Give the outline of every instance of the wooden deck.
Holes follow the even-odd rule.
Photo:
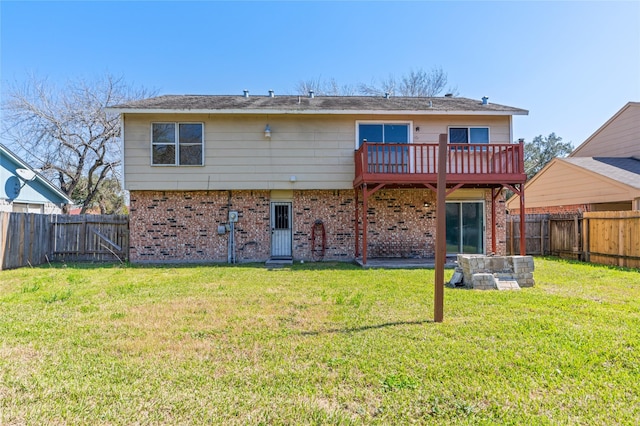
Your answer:
[[[437,183],[438,157],[438,144],[389,144],[365,142],[355,153],[355,178],[353,184],[355,189],[364,184],[418,185],[433,184]],[[492,187],[504,184],[518,184],[526,182],[526,174],[524,170],[524,155],[523,143],[516,144],[448,144],[446,171],[447,175],[447,185],[463,185]]]
[[[361,264],[367,265],[367,222],[368,199],[381,189],[405,187],[416,188],[427,188],[437,193],[439,162],[446,161],[443,183],[447,195],[460,188],[484,188],[491,189],[491,218],[492,252],[496,252],[496,201],[503,188],[507,188],[520,196],[521,203],[520,208],[524,212],[524,186],[527,177],[524,168],[524,143],[512,144],[448,144],[446,134],[440,134],[438,144],[373,143],[365,142],[354,153],[355,173],[353,184],[355,191],[356,205],[355,232],[356,236],[355,247],[356,257],[362,256]],[[520,254],[525,255],[524,239],[520,241]],[[524,236],[524,216],[522,216],[520,233]],[[440,156],[440,146],[447,150],[446,155]],[[360,243],[360,222],[362,226],[362,247]],[[362,195],[362,205],[360,210],[359,199]]]

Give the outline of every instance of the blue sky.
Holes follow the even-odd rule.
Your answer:
[[[431,2],[152,2],[38,2],[0,1],[1,84],[24,81],[29,72],[62,84],[70,77],[95,78],[107,72],[123,77],[130,84],[157,90],[159,94],[241,94],[244,88],[255,94],[266,94],[270,88],[278,94],[293,94],[298,80],[335,78],[340,84],[368,83],[392,75],[399,76],[413,69],[442,67],[460,96],[479,99],[486,94],[492,102],[528,109],[530,116],[514,118],[514,136],[527,139],[553,132],[577,146],[629,101],[640,101],[640,2]]]

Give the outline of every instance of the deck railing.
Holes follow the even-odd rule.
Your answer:
[[[374,182],[416,183],[422,181],[429,182],[436,181],[438,166],[438,144],[409,144],[371,143],[365,142],[355,153],[355,183]],[[527,179],[524,172],[523,143],[513,144],[448,144],[446,171],[454,181],[465,183],[490,183],[502,180],[507,183],[523,182]]]

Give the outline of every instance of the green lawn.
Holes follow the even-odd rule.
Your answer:
[[[640,424],[640,272],[538,258],[535,271],[536,287],[514,292],[445,289],[445,318],[442,324],[432,323],[434,270],[363,270],[347,264],[306,264],[271,271],[259,266],[136,267],[132,266],[48,266],[0,272],[0,424],[410,424]]]

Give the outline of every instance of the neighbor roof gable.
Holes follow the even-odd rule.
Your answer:
[[[527,182],[524,189],[526,207],[539,207],[549,205],[557,205],[558,203],[547,204],[550,198],[555,199],[570,197],[574,195],[558,191],[558,185],[552,176],[563,168],[573,170],[570,172],[581,178],[584,185],[594,184],[599,181],[605,183],[612,188],[616,188],[617,193],[626,192],[637,193],[640,188],[640,160],[634,158],[582,157],[574,158],[555,158]],[[505,203],[508,209],[519,208],[519,195],[514,195]],[[544,193],[547,199],[543,201],[539,200],[532,201],[532,193]],[[585,198],[582,202],[588,203],[593,200]]]
[[[564,158],[560,160],[581,168],[591,173],[597,174],[606,179],[609,179],[640,190],[640,159],[630,158],[602,157],[576,157],[572,158]]]
[[[61,189],[57,187],[47,179],[39,173],[17,155],[10,150],[4,145],[0,143],[0,151],[15,164],[19,168],[23,168],[31,171],[36,174],[35,180],[39,181],[45,188],[53,192],[57,196],[61,198],[65,203],[71,203],[72,201]]]
[[[582,143],[569,154],[569,157],[576,157],[582,154],[580,153],[594,143],[597,143],[601,134],[613,123],[621,116],[625,113],[633,109],[634,111],[637,107],[638,114],[640,117],[640,102],[629,102],[625,105],[590,136]]]

